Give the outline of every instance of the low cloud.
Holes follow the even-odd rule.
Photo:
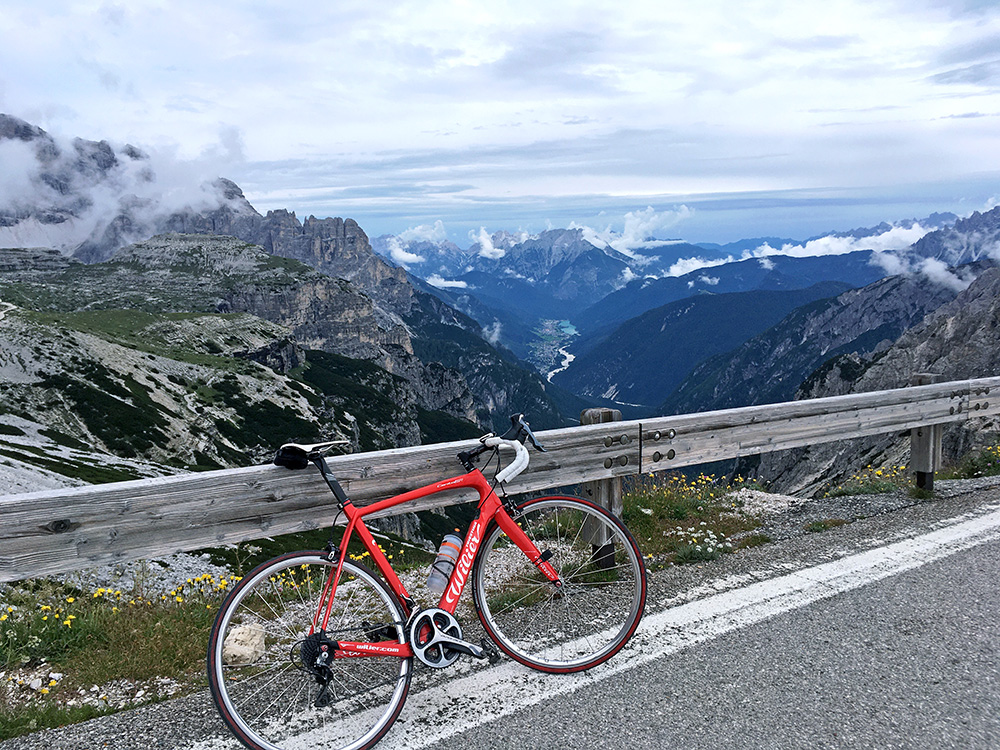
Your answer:
[[[662,244],[662,239],[655,241],[657,233],[670,228],[687,218],[693,213],[685,204],[672,210],[666,211],[657,211],[650,206],[640,211],[630,211],[624,215],[623,229],[620,233],[612,229],[610,225],[602,230],[572,223],[569,228],[581,229],[584,239],[599,247],[609,246],[641,264],[649,261],[648,257],[634,252],[639,249]]]
[[[948,267],[946,263],[935,258],[925,258],[918,264],[918,271],[931,280],[956,292],[964,291],[974,280],[975,276],[957,273]]]
[[[127,216],[137,238],[157,230],[159,223],[172,214],[181,211],[201,212],[217,208],[225,201],[214,181],[244,159],[241,132],[234,128],[220,130],[219,142],[193,161],[181,160],[174,149],[142,150],[129,146],[42,135],[26,141],[11,139],[0,140],[0,211],[21,220],[0,230],[0,243],[53,247],[69,253],[121,215]],[[38,220],[54,213],[64,219],[58,224]]]
[[[503,247],[495,247],[489,234],[484,227],[480,227],[478,233],[470,231],[469,236],[474,242],[479,244],[480,248],[478,254],[483,257],[494,260],[498,260],[502,258],[507,254]]]
[[[859,237],[830,234],[801,243],[785,243],[778,249],[765,242],[752,250],[744,251],[740,257],[730,256],[723,258],[707,258],[695,256],[677,260],[667,271],[667,276],[682,276],[699,270],[737,261],[756,258],[764,269],[771,270],[775,267],[772,257],[783,256],[799,258],[838,255],[863,250],[872,250],[876,252],[875,261],[890,273],[901,273],[911,269],[896,257],[894,253],[908,248],[936,227],[927,227],[915,222],[909,225],[894,225],[882,231]]]
[[[962,269],[953,269],[945,262],[936,258],[913,258],[903,253],[891,252],[879,252],[873,258],[873,263],[882,268],[888,275],[919,274],[956,292],[965,291],[975,278],[974,274]],[[996,248],[994,257],[1000,260],[1000,248]]]
[[[726,258],[718,259],[709,259],[698,257],[683,258],[678,260],[669,267],[665,276],[672,277],[681,276],[706,268],[722,265],[738,260],[732,256],[727,256]]]
[[[426,279],[427,283],[437,288],[446,289],[465,289],[469,287],[467,282],[460,280],[449,280],[444,278],[437,274],[433,274]]]
[[[447,239],[447,233],[444,223],[440,220],[436,220],[433,225],[420,225],[409,228],[398,235],[399,240],[403,243],[409,243],[417,241],[422,241],[438,243]]]
[[[793,257],[813,257],[845,254],[860,250],[873,250],[879,252],[906,249],[936,227],[925,227],[916,222],[909,226],[896,225],[881,233],[861,237],[849,236],[829,235],[813,239],[801,244],[787,243],[776,249],[765,243],[749,253],[747,257],[766,257],[770,255],[779,255]]]
[[[409,251],[397,237],[390,237],[387,242],[386,246],[392,260],[399,265],[407,269],[411,266],[425,262],[426,258],[423,256]]]
[[[500,339],[502,329],[502,325],[499,320],[495,320],[491,325],[482,329],[483,338],[493,345],[497,345]]]
[[[632,271],[634,270],[627,266],[623,269],[620,281],[620,285],[624,286],[639,277]]]

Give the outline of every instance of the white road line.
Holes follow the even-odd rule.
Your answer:
[[[1000,503],[934,531],[857,554],[646,615],[631,642],[609,662],[585,673],[565,676],[543,675],[510,661],[494,668],[484,669],[409,695],[399,722],[378,745],[376,750],[415,750],[449,738],[473,726],[480,725],[540,703],[549,698],[564,695],[732,631],[833,596],[897,575],[1000,537]],[[201,748],[230,747],[216,740],[196,745]],[[314,734],[308,740],[322,747],[322,739]]]
[[[17,308],[11,303],[0,301],[0,322],[4,319],[7,313]]]

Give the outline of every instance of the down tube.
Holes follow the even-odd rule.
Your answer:
[[[491,510],[480,504],[480,512],[470,525],[466,533],[457,561],[438,604],[439,608],[454,614],[463,590],[467,582],[480,547],[488,520],[491,515]]]
[[[502,506],[496,514],[495,519],[497,523],[503,531],[522,551],[535,566],[552,582],[559,585],[560,578],[557,572],[547,560],[543,559],[543,554],[535,545],[520,526],[510,517]]]

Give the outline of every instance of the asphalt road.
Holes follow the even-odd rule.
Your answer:
[[[427,747],[540,748],[1000,748],[1000,621],[997,617],[1000,542],[993,541],[919,568],[735,630],[478,727],[474,727]]]
[[[811,505],[787,515],[770,532],[780,541],[709,564],[673,568],[653,574],[647,616],[633,641],[608,664],[578,676],[545,676],[506,661],[492,668],[466,662],[444,673],[419,672],[402,716],[377,750],[408,748],[630,748],[1000,748],[1000,600],[995,587],[1000,578],[1000,487],[994,482],[991,488],[957,487],[943,499],[922,503],[903,498],[851,499],[851,508]],[[207,697],[202,694],[0,744],[2,750],[111,748],[115,750],[187,749],[212,750],[239,746],[225,735]],[[809,519],[847,513],[864,518],[819,534],[801,533]]]

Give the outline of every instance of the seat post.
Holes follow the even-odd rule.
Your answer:
[[[312,462],[316,465],[319,471],[336,498],[340,506],[342,506],[349,502],[348,496],[336,478],[334,477],[322,454],[311,458]]]

